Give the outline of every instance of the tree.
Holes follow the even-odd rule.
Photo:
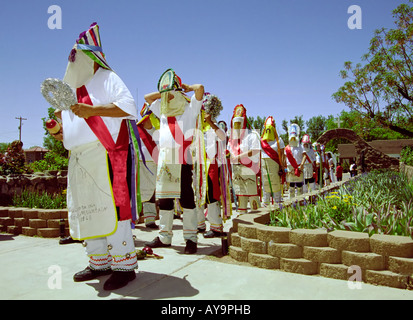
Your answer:
[[[376,30],[374,36],[370,42],[369,52],[362,57],[365,64],[358,63],[355,65],[349,61],[344,63],[344,69],[340,73],[342,78],[349,80],[332,96],[336,101],[343,103],[352,110],[358,112],[362,117],[374,122],[383,128],[388,128],[407,137],[413,137],[413,63],[411,59],[413,52],[413,7],[403,3],[392,12],[395,19],[396,28],[388,30],[384,28]]]
[[[6,174],[4,175],[13,174],[19,174],[28,172],[27,168],[25,164],[25,156],[23,150],[23,144],[20,140],[16,140],[11,143],[4,154],[0,154],[0,170],[1,174]]]

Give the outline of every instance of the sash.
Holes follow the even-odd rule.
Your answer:
[[[187,148],[191,145],[193,136],[192,136],[187,139],[184,138],[184,133],[183,135],[182,131],[177,122],[176,117],[167,117],[168,125],[175,141],[180,145],[179,150],[179,163],[182,164],[187,164],[185,157],[186,152]]]
[[[150,134],[144,128],[139,125],[137,126],[139,133],[140,137],[155,163],[158,163],[159,149],[157,145]]]
[[[269,144],[266,140],[261,139],[261,144],[262,148],[269,157],[273,160],[281,167],[282,167],[280,162],[279,155]]]
[[[129,146],[129,136],[125,119],[122,121],[118,138],[115,143],[101,116],[92,116],[85,120],[91,129],[107,151],[111,163],[113,174],[113,185],[112,190],[116,205],[119,209],[120,220],[128,220],[132,218],[129,191],[127,180],[127,161]],[[78,102],[93,105],[93,104],[85,86],[81,86],[77,91]]]
[[[298,167],[298,165],[294,157],[293,157],[291,149],[289,145],[288,144],[285,148],[285,152],[288,159],[291,165],[293,166],[294,170],[294,174],[298,177],[300,177],[300,171]]]
[[[250,168],[256,173],[260,172],[260,168],[259,164],[254,163],[249,157],[245,157],[241,159],[240,158],[239,163],[246,167]],[[241,148],[240,139],[232,139],[230,142],[233,151],[236,156],[241,154]]]

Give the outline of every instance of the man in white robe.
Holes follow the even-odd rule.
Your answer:
[[[128,89],[119,77],[108,65],[102,52],[98,25],[94,22],[86,32],[81,33],[69,56],[69,61],[64,79],[77,93],[78,103],[63,111],[56,110],[56,114],[62,121],[62,132],[53,136],[62,141],[66,149],[70,150],[67,197],[70,232],[73,239],[84,240],[84,244],[89,260],[89,267],[74,275],[74,281],[88,281],[107,274],[112,275],[104,284],[104,290],[116,290],[136,278],[137,258],[132,235],[131,224],[132,214],[130,204],[130,192],[127,179],[129,174],[128,163],[130,158],[129,139],[126,121],[130,119],[135,121],[137,114],[135,103]],[[117,147],[120,151],[115,151]]]

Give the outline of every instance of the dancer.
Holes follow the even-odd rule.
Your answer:
[[[69,215],[70,232],[73,239],[84,240],[84,244],[89,260],[89,267],[74,275],[74,281],[86,281],[108,274],[112,275],[104,284],[104,290],[114,290],[124,286],[136,277],[134,269],[137,268],[137,258],[132,235],[131,224],[132,217],[128,179],[133,180],[130,173],[131,166],[127,120],[135,121],[137,117],[137,110],[132,96],[123,82],[109,66],[102,51],[98,25],[94,22],[86,32],[81,33],[70,53],[68,66],[63,80],[71,86],[77,93],[78,104],[71,106],[71,110],[60,111],[56,109],[56,116],[61,119],[63,132],[58,133],[53,136],[63,141],[65,148],[71,151],[68,169],[68,177],[67,200]]]
[[[241,103],[234,108],[233,116],[231,122],[231,129],[230,138],[228,142],[228,148],[231,156],[233,188],[238,199],[238,213],[247,213],[247,206],[249,201],[251,209],[255,210],[260,207],[259,197],[261,190],[258,181],[258,176],[260,173],[260,137],[255,131],[247,130],[247,122],[246,109]]]
[[[289,144],[286,146],[285,151],[287,167],[287,182],[289,185],[289,192],[290,200],[296,196],[296,190],[297,192],[297,196],[301,195],[303,192],[304,175],[303,174],[303,167],[305,159],[303,156],[304,150],[299,140],[300,130],[299,126],[294,123],[290,125],[288,133],[289,135]]]
[[[140,159],[139,169],[140,177],[140,184],[141,200],[143,204],[143,210],[144,223],[146,227],[154,229],[158,228],[155,221],[157,213],[157,210],[155,200],[156,174],[159,151],[158,145],[159,141],[159,119],[149,109],[149,104],[145,103],[141,111],[142,119],[137,124],[138,129],[141,142],[141,146],[145,162],[144,164],[142,159]]]
[[[285,162],[284,151],[285,146],[282,138],[278,136],[275,125],[275,122],[272,116],[268,116],[265,122],[264,129],[261,136],[261,149],[262,147],[261,156],[262,158],[261,167],[264,192],[263,202],[264,206],[270,205],[271,197],[279,204],[282,200],[282,177],[284,173]]]
[[[301,142],[304,149],[304,159],[305,157],[304,166],[304,181],[303,192],[306,193],[315,190],[315,179],[314,174],[316,166],[316,158],[314,150],[313,150],[310,138],[308,134],[304,134]]]

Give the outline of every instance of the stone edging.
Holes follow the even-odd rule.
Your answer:
[[[254,266],[270,269],[279,269],[283,271],[311,275],[317,275],[337,279],[348,280],[353,276],[355,268],[361,271],[361,280],[367,283],[405,289],[413,289],[413,240],[409,237],[374,234],[370,239],[367,233],[335,230],[331,232],[321,229],[295,229],[269,226],[265,225],[270,221],[270,215],[267,209],[259,209],[253,213],[241,215],[234,219],[232,228],[229,233],[229,253],[232,258],[241,262],[247,262]]]
[[[67,209],[37,209],[13,207],[0,207],[0,231],[10,233],[15,235],[22,234],[28,236],[38,236],[46,238],[54,238],[60,236],[60,220],[64,218],[65,224],[65,235],[69,236],[68,219],[68,213]]]

